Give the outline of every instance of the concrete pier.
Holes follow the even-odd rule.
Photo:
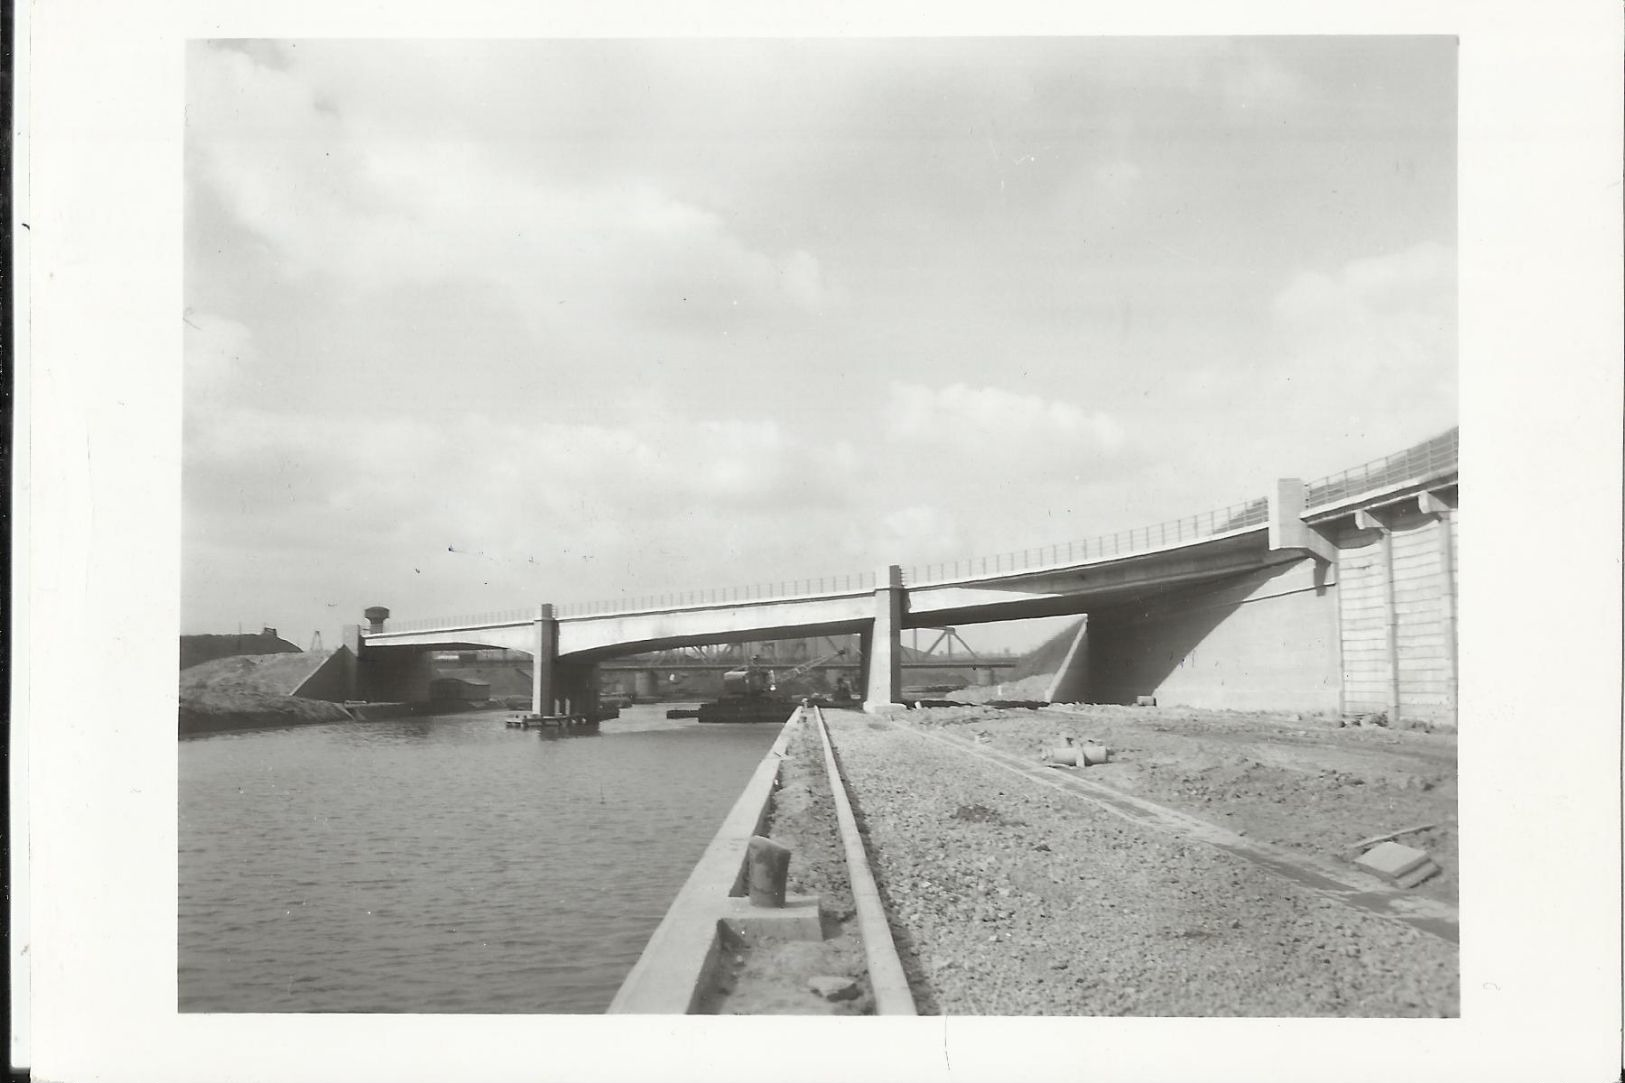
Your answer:
[[[880,570],[874,595],[875,609],[873,625],[864,643],[865,665],[865,687],[864,710],[871,712],[891,710],[901,699],[901,633],[903,617],[904,595],[900,566],[892,565]]]

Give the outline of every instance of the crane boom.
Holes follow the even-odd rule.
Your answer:
[[[775,679],[775,685],[780,681],[790,681],[817,667],[825,664],[836,658],[845,656],[848,652],[846,648],[840,648],[819,658],[801,664],[782,676]]]

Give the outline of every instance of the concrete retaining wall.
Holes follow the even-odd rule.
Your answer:
[[[1350,714],[1385,714],[1395,721],[1450,726],[1455,724],[1455,681],[1454,613],[1458,596],[1454,573],[1459,542],[1459,510],[1452,506],[1442,513],[1426,513],[1412,501],[1377,512],[1382,528],[1342,521],[1334,532],[1340,575],[1340,634],[1344,693],[1343,710]]]
[[[354,698],[356,657],[347,646],[336,649],[289,694],[299,697],[341,703]]]
[[[369,649],[360,656],[358,697],[362,699],[397,702],[427,702],[430,698],[430,683],[435,676],[431,654],[428,650],[400,649]]]
[[[1326,563],[1307,557],[1291,564],[1250,572],[1224,582],[1173,592],[1151,601],[1091,612],[1087,633],[1089,701],[1107,703],[1133,703],[1138,695],[1155,695],[1159,704],[1208,708],[1335,712],[1340,704],[1335,584]]]

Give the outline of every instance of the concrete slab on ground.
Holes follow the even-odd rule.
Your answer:
[[[728,897],[722,920],[736,934],[757,938],[772,939],[819,940],[823,937],[818,895],[787,895],[784,908],[772,908],[753,905],[748,897]]]
[[[1428,853],[1391,841],[1377,845],[1356,860],[1357,865],[1390,881],[1396,881],[1401,877],[1416,870],[1429,861]]]

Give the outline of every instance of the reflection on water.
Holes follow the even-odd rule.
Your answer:
[[[550,740],[504,725],[505,712],[320,725],[192,737],[180,742],[179,1002],[182,1011],[300,1012],[601,1012],[779,729],[775,726],[700,726],[692,720],[667,720],[660,705],[629,708],[594,734]]]

